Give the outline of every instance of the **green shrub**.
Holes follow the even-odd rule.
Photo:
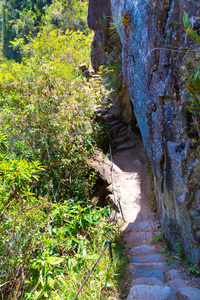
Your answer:
[[[188,107],[189,112],[192,114],[193,120],[193,125],[194,129],[198,132],[198,137],[200,137],[200,112],[199,114],[200,108],[200,72],[199,74],[200,67],[199,54],[197,54],[194,50],[194,54],[196,59],[196,63],[194,63],[194,65],[193,69],[188,70],[189,74],[188,76],[183,76],[183,77],[185,81],[185,86],[188,90],[190,95],[189,99],[191,103]],[[195,30],[189,28],[190,24],[188,15],[185,12],[183,16],[183,21],[185,28],[185,30],[188,35],[193,41],[194,42],[196,47],[200,47],[200,37]]]
[[[98,134],[102,128],[94,121],[95,106],[106,96],[101,85],[95,86],[79,74],[77,66],[85,61],[89,61],[90,53],[91,34],[86,35],[79,31],[66,30],[65,34],[51,28],[47,21],[51,14],[51,9],[60,3],[56,0],[52,7],[46,8],[48,13],[46,28],[40,30],[36,37],[27,37],[27,42],[22,38],[13,40],[13,46],[20,50],[21,63],[5,59],[1,60],[0,89],[0,206],[1,210],[0,217],[0,294],[2,299],[72,299],[102,250],[111,230],[111,225],[108,219],[109,208],[95,208],[89,199],[96,180],[96,176],[86,163],[86,157],[92,155],[99,141]],[[117,293],[115,286],[117,277],[116,270],[119,265],[119,254],[114,254],[114,262],[111,266],[108,250],[94,271],[93,275],[78,299],[113,299]],[[77,10],[87,5],[83,2]],[[114,230],[113,241],[117,234]],[[118,246],[113,243],[114,248]]]
[[[122,60],[121,55],[118,55],[118,56],[112,59],[112,61],[109,61],[105,62],[104,66],[100,68],[100,72],[105,86],[110,90],[116,91],[119,86],[121,85],[122,79]]]
[[[95,143],[93,129],[98,126],[92,123],[94,108],[98,101],[101,91],[95,91],[81,78],[77,78],[76,66],[89,55],[89,48],[90,38],[78,32],[68,32],[64,36],[55,31],[49,32],[43,31],[27,45],[21,47],[24,54],[23,63],[7,62],[2,63],[2,73],[0,79],[0,101],[2,108],[0,118],[0,122],[12,142],[13,146],[11,150],[27,159],[40,161],[45,167],[45,171],[41,173],[39,183],[34,187],[37,195],[48,195],[56,200],[66,196],[66,194],[79,196],[88,195],[91,186],[86,179],[89,169],[85,162],[85,157],[91,154]],[[69,58],[71,63],[69,66]]]

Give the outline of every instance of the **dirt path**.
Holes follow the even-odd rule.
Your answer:
[[[92,163],[93,166],[110,185],[109,190],[114,193],[109,198],[117,205],[116,199],[120,199],[125,221],[122,229],[124,233],[123,237],[128,253],[129,259],[127,271],[123,283],[128,291],[128,295],[127,300],[137,299],[144,300],[174,300],[181,299],[200,300],[200,289],[198,289],[199,283],[182,270],[178,264],[169,265],[166,261],[165,255],[161,254],[157,246],[152,246],[152,238],[160,231],[160,225],[156,213],[151,211],[149,197],[151,193],[151,188],[148,174],[147,173],[147,160],[141,139],[133,133],[129,126],[116,120],[110,115],[105,113],[105,118],[109,123],[111,128],[109,133],[114,142],[116,148],[113,155],[113,161],[114,175],[111,176],[111,158],[102,158],[100,153],[97,153],[96,159]],[[114,187],[111,183],[114,182]]]

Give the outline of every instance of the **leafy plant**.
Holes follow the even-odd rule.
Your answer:
[[[86,35],[89,34],[89,29],[87,25],[87,11],[88,1],[66,0],[59,1],[57,0],[52,3],[52,5],[48,6],[45,7],[45,13],[42,18],[42,22],[45,28],[49,30],[58,29],[62,31],[63,33],[67,30],[80,31],[84,32]]]
[[[78,74],[75,67],[84,58],[89,54],[90,37],[87,37],[80,33],[75,33],[67,31],[65,35],[61,35],[55,31],[49,33],[43,31],[27,45],[23,46],[21,51],[24,55],[23,63],[19,64],[14,62],[4,63],[0,80],[1,84],[1,97],[2,109],[0,119],[0,123],[5,127],[5,131],[10,135],[15,153],[22,156],[27,159],[33,159],[40,160],[45,167],[45,172],[41,172],[40,180],[36,185],[34,189],[37,195],[48,195],[56,200],[63,197],[67,194],[83,197],[89,193],[90,188],[89,181],[86,179],[89,169],[85,161],[85,157],[92,153],[95,142],[94,140],[93,127],[97,129],[97,125],[91,122],[92,115],[96,104],[101,93],[100,89],[95,92],[88,88],[86,82],[81,78],[75,79]],[[70,85],[71,80],[75,80],[74,83]],[[69,65],[69,57],[72,63]],[[72,54],[71,45],[74,49]],[[84,44],[86,48],[81,48]],[[50,46],[45,47],[46,43]],[[83,43],[81,47],[79,43]]]
[[[43,1],[38,2],[40,12],[33,8],[12,12],[17,14],[14,29],[18,30],[19,38],[12,37],[12,45],[21,54],[21,62],[3,59],[0,63],[1,67],[0,82],[0,206],[0,295],[2,299],[72,299],[98,257],[111,230],[111,225],[108,219],[110,208],[95,208],[90,198],[97,177],[86,163],[88,156],[92,155],[99,142],[99,133],[103,130],[95,120],[95,107],[107,96],[101,85],[95,86],[79,74],[77,66],[84,61],[89,61],[92,35],[82,31],[65,30],[63,26],[66,15],[62,5],[67,5],[66,14],[76,10],[78,16],[86,7],[86,3],[63,1],[54,1],[53,6],[43,7]],[[112,268],[108,251],[105,253],[79,298],[84,299],[113,299],[118,293],[116,286],[117,272],[121,265],[119,248],[115,238],[119,235],[114,223],[113,246],[115,250]],[[24,39],[24,22],[34,18],[34,12],[45,26],[44,28],[40,25],[35,29],[35,33]],[[53,20],[61,18],[61,23],[53,24]],[[69,28],[77,29],[76,24],[69,24]],[[73,9],[69,7],[68,3],[73,3]],[[63,31],[56,30],[58,25]],[[69,20],[74,19],[71,14]],[[34,23],[28,22],[28,26]]]
[[[112,19],[113,21],[109,23],[110,29],[110,34],[113,34],[119,30],[123,27],[127,30],[130,29],[131,19],[131,13],[129,12],[125,12],[121,18],[118,12],[118,18],[112,17]]]
[[[200,137],[200,112],[199,114],[200,106],[200,72],[199,74],[200,66],[199,55],[194,52],[196,57],[198,61],[194,64],[194,69],[188,71],[190,76],[183,76],[183,77],[185,81],[185,86],[188,90],[190,94],[189,100],[190,98],[191,103],[188,107],[189,112],[192,114],[193,120],[193,125],[198,134],[198,137]],[[183,21],[185,28],[186,33],[188,34],[191,39],[195,42],[198,47],[200,46],[200,38],[195,30],[189,28],[190,25],[189,18],[186,12],[183,16]]]
[[[184,12],[183,17],[183,23],[185,28],[185,32],[189,35],[192,40],[198,43],[200,42],[200,38],[198,34],[195,30],[188,28],[190,27],[190,23],[189,18],[186,12]]]
[[[115,90],[120,86],[122,79],[122,60],[121,55],[118,55],[118,56],[114,58],[110,61],[105,62],[104,66],[100,68],[100,72],[103,80],[104,85],[109,89],[111,90]]]
[[[163,238],[162,233],[157,233],[159,234],[154,234],[152,238],[152,244],[157,244],[163,241]]]
[[[175,244],[176,252],[177,256],[179,261],[184,261],[185,259],[185,258],[182,246],[181,241],[180,235],[178,227],[176,227],[176,246]]]
[[[196,276],[200,276],[200,272],[197,268],[196,264],[192,264],[194,265],[190,265],[192,266],[188,268],[190,269],[188,269],[190,273]]]

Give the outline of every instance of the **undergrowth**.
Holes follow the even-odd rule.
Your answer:
[[[146,165],[146,168],[148,175],[150,183],[150,190],[149,197],[148,197],[150,208],[152,212],[157,212],[157,201],[155,196],[154,185],[153,171],[152,170],[150,161],[148,161]]]
[[[0,63],[1,70],[0,79],[0,183],[0,294],[2,299],[72,299],[102,250],[111,230],[111,224],[109,220],[110,208],[106,207],[102,208],[94,207],[90,199],[91,194],[96,181],[96,175],[86,163],[86,158],[92,155],[102,139],[102,128],[95,120],[95,107],[103,101],[106,97],[104,90],[100,85],[93,88],[93,84],[87,81],[78,73],[78,65],[90,59],[90,46],[92,35],[77,31],[66,30],[65,33],[45,24],[35,37],[27,37],[26,44],[22,39],[13,41],[13,46],[18,45],[21,58],[20,63],[3,58]],[[118,228],[114,224],[114,232],[112,236],[114,261],[111,265],[109,250],[104,254],[78,299],[115,299],[118,294],[117,285],[118,271],[121,267],[123,253],[119,250],[118,235]],[[59,5],[56,0],[52,8],[47,9],[48,15],[42,17],[47,21],[55,5]]]
[[[185,82],[185,86],[187,89],[189,93],[189,98],[190,102],[188,105],[188,110],[190,113],[192,117],[193,122],[192,126],[194,131],[196,131],[198,140],[199,140],[200,136],[200,116],[199,112],[200,108],[200,71],[199,73],[200,68],[199,51],[195,50],[199,50],[200,44],[200,37],[197,32],[193,29],[190,28],[191,26],[187,13],[184,13],[183,18],[184,27],[188,37],[193,41],[193,50],[191,47],[190,55],[188,55],[187,60],[186,58],[185,64],[187,72],[187,76],[183,75],[182,77],[183,77]],[[187,62],[190,57],[193,52],[194,58],[192,61],[192,69],[187,67]],[[198,27],[199,25],[199,18],[197,21]]]

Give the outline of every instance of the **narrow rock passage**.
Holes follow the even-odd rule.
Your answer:
[[[151,211],[149,197],[151,193],[150,188],[150,184],[146,166],[147,162],[146,155],[141,140],[137,139],[135,141],[135,146],[121,151],[115,150],[113,158],[115,172],[116,186],[121,202],[123,212],[125,219],[125,223],[123,227],[124,234],[123,239],[128,251],[129,258],[128,269],[128,275],[132,280],[129,294],[127,300],[135,299],[146,300],[165,300],[188,299],[195,300],[200,299],[200,290],[193,287],[192,282],[185,273],[180,270],[177,264],[174,264],[175,270],[165,260],[165,255],[160,254],[156,247],[152,245],[152,240],[153,234],[161,227],[155,213]]]
[[[115,170],[116,176],[116,183],[125,219],[125,223],[123,227],[124,235],[124,242],[128,250],[129,259],[128,268],[129,275],[133,280],[129,295],[127,299],[157,299],[161,300],[168,299],[178,299],[175,292],[169,287],[164,287],[165,274],[169,270],[169,266],[165,261],[165,256],[158,253],[155,246],[151,245],[153,232],[159,225],[158,219],[157,221],[154,214],[150,209],[149,201],[150,191],[150,184],[146,168],[146,156],[141,141],[137,140],[135,147],[120,152],[116,151],[113,157],[113,160],[115,164],[123,173],[118,174]],[[173,294],[174,298],[168,298],[172,296]]]
[[[199,280],[193,279],[187,273],[180,269],[179,264],[173,263],[171,267],[165,260],[165,255],[161,254],[155,245],[152,245],[152,238],[160,229],[160,225],[156,213],[151,211],[149,198],[152,194],[149,178],[147,171],[147,157],[141,139],[131,131],[129,126],[117,120],[112,121],[112,116],[105,114],[104,118],[111,119],[110,124],[111,125],[110,134],[116,145],[117,146],[112,157],[113,161],[114,174],[112,176],[111,167],[112,163],[110,158],[102,157],[102,153],[97,152],[96,157],[88,163],[111,185],[108,188],[112,194],[109,196],[111,201],[117,206],[117,200],[119,196],[125,220],[122,228],[124,243],[127,249],[129,258],[128,266],[128,270],[123,283],[128,291],[128,295],[127,300],[137,299],[144,300],[174,300],[181,299],[200,300]],[[121,218],[120,211],[117,216]],[[124,134],[126,139],[121,139]]]

